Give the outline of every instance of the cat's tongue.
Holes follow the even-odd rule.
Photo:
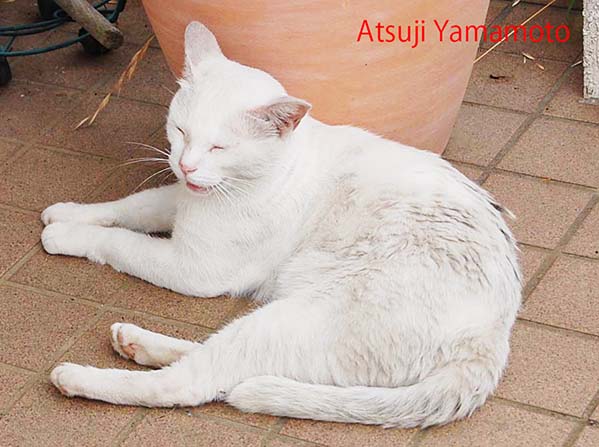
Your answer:
[[[187,182],[186,184],[187,188],[195,192],[207,192],[207,188],[200,186]]]

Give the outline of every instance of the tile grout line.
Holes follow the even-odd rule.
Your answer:
[[[261,447],[268,447],[273,439],[279,434],[286,422],[286,418],[278,417],[274,424],[267,428],[267,432],[262,439],[261,443]]]
[[[592,333],[570,328],[555,325],[537,321],[526,318],[521,317],[517,317],[517,321],[518,321],[526,325],[536,326],[547,330],[556,332],[565,331],[573,335],[596,341],[599,341],[599,335]]]
[[[531,179],[542,181],[547,181],[548,179],[551,183],[556,184],[561,186],[572,187],[579,190],[590,192],[597,192],[598,188],[595,186],[576,183],[550,178],[538,176],[526,173],[515,171],[510,170],[497,167],[493,167],[490,173],[503,174],[511,175],[515,177]]]
[[[34,386],[37,381],[48,375],[50,368],[60,360],[68,350],[72,348],[77,341],[88,331],[94,327],[100,320],[105,313],[103,309],[99,308],[76,332],[63,343],[60,347],[44,364],[36,373],[31,376],[16,395],[4,406],[0,410],[0,416],[8,414],[27,392]]]
[[[585,220],[599,201],[599,193],[593,193],[591,197],[583,209],[579,213],[560,239],[557,244],[543,261],[523,291],[523,298],[522,303],[524,305],[534,290],[542,280],[548,271],[559,257],[564,255],[563,250],[570,241]]]
[[[492,170],[496,168],[503,159],[513,148],[517,142],[530,127],[535,120],[541,116],[546,106],[554,97],[557,92],[569,75],[573,67],[567,66],[549,90],[547,94],[540,100],[533,112],[528,115],[499,151],[487,165],[484,169],[479,181],[482,185],[487,180],[490,175]]]
[[[7,269],[4,273],[0,275],[0,282],[7,282],[9,278],[13,276],[25,264],[36,254],[42,251],[41,241],[37,241],[30,249],[25,252],[25,254],[21,257]]]
[[[37,373],[37,371],[32,369],[27,368],[11,364],[3,361],[4,362],[0,362],[0,369],[4,369],[20,373]]]
[[[583,413],[586,417],[587,421],[583,423],[578,424],[570,433],[563,447],[573,447],[579,439],[583,432],[585,427],[589,425],[589,421],[593,413],[599,406],[599,388],[585,409]]]
[[[30,210],[28,209],[21,208],[16,206],[3,203],[0,202],[0,209],[8,211],[16,212],[29,215],[32,217],[39,217],[40,212]]]
[[[495,402],[515,408],[518,408],[530,412],[562,420],[576,423],[585,422],[585,419],[582,417],[534,405],[499,396],[495,395],[489,399]]]
[[[62,299],[71,301],[81,305],[96,309],[104,308],[107,312],[120,313],[127,315],[142,317],[155,322],[190,330],[201,330],[208,333],[212,333],[217,329],[207,326],[167,317],[152,313],[123,307],[115,306],[113,301],[109,300],[104,303],[80,296],[70,295],[64,293],[19,283],[6,279],[0,279],[0,287],[7,287],[15,289],[33,292],[53,299]]]
[[[140,425],[147,415],[151,409],[144,407],[138,407],[135,412],[129,423],[124,426],[115,437],[112,442],[112,447],[117,447],[121,446],[136,429]]]

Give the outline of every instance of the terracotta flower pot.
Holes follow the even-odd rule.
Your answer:
[[[331,124],[351,124],[360,126],[409,145],[442,152],[447,142],[468,82],[478,42],[448,42],[447,35],[442,43],[433,21],[464,25],[483,24],[489,0],[308,0],[295,2],[287,0],[181,0],[171,3],[160,0],[143,0],[143,5],[173,73],[180,74],[183,60],[183,38],[185,26],[192,20],[199,20],[211,29],[228,57],[244,64],[260,68],[272,74],[284,85],[290,94],[307,100],[313,104],[312,116]],[[402,25],[406,36],[408,24],[415,27],[415,20],[424,21],[425,41],[412,48],[413,44],[397,42],[383,43],[377,41],[375,25],[380,22],[386,25]],[[366,35],[357,41],[364,19],[368,20],[375,41],[371,42]]]

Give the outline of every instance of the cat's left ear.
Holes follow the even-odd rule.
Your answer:
[[[210,58],[217,57],[223,57],[223,54],[213,33],[204,25],[199,22],[195,21],[188,24],[185,31],[185,66],[187,72],[194,66],[199,63]]]
[[[282,137],[293,131],[298,125],[311,108],[311,104],[303,100],[289,96],[284,96],[274,101],[267,105],[259,107],[250,111],[250,115],[254,118],[258,133],[265,136],[276,135]]]

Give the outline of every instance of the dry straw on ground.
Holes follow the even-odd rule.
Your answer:
[[[131,80],[137,68],[139,63],[145,55],[148,49],[150,44],[154,38],[152,34],[146,41],[142,47],[135,53],[125,69],[121,74],[119,78],[110,91],[101,101],[94,113],[84,118],[75,128],[76,130],[85,125],[87,127],[92,125],[101,111],[107,106],[113,94],[119,95],[121,90],[125,83]]]

